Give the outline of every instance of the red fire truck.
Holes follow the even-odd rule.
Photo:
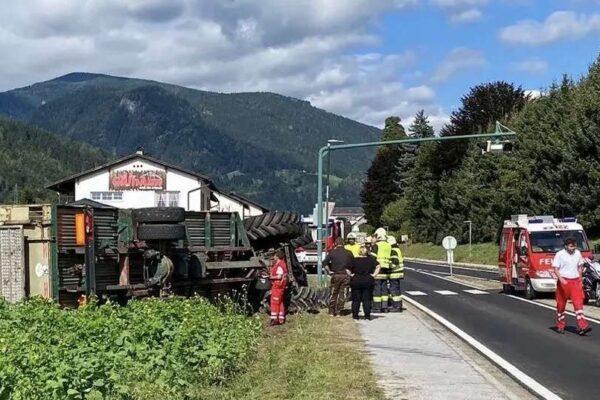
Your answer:
[[[500,239],[498,264],[499,268],[499,276],[505,293],[511,293],[515,291],[524,291],[526,298],[531,299],[535,298],[539,292],[554,292],[556,288],[556,277],[552,267],[552,263],[555,253],[562,249],[566,238],[574,238],[584,258],[588,258],[592,256],[591,248],[583,228],[575,218],[566,218],[558,219],[551,216],[537,216],[515,215],[505,221]]]

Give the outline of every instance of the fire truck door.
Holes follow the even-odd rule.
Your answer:
[[[515,245],[515,235],[512,230],[507,230],[502,233],[503,235],[502,241],[504,242],[505,251],[503,255],[504,257],[503,261],[505,266],[504,272],[505,278],[506,283],[512,283],[513,273],[514,269]]]
[[[525,285],[525,276],[527,275],[529,268],[529,248],[526,231],[524,230],[520,230],[516,248],[515,250],[517,255],[516,276],[519,285]]]

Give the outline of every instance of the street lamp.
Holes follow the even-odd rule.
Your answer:
[[[502,137],[513,137],[518,134],[498,122],[496,122],[496,128],[494,133],[468,135],[446,136],[438,136],[422,138],[409,138],[386,141],[382,141],[361,143],[333,145],[329,144],[319,149],[318,155],[317,176],[317,268],[318,280],[320,284],[322,283],[323,269],[322,261],[323,241],[323,180],[323,162],[326,155],[329,156],[330,151],[339,150],[343,150],[368,147],[376,147],[384,145],[406,144],[411,143],[411,144],[429,142],[441,142],[462,140],[469,139],[494,139]]]
[[[331,145],[339,144],[343,144],[344,140],[330,139],[327,142],[328,151],[327,154],[327,170],[326,181],[326,185],[325,216],[325,226],[327,231],[328,224],[329,212],[329,201],[330,179],[331,153]]]
[[[467,220],[463,222],[469,224],[469,257],[473,256],[472,255],[472,222],[471,220]]]

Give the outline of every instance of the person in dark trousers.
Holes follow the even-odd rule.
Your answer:
[[[362,302],[364,316],[366,320],[371,320],[371,309],[373,298],[373,291],[375,283],[375,276],[380,272],[380,267],[375,257],[371,256],[367,247],[363,245],[360,249],[359,256],[353,259],[351,266],[346,273],[352,277],[350,281],[352,304],[352,313],[353,319],[358,320],[360,307]]]
[[[331,277],[331,286],[332,292],[329,304],[329,315],[337,316],[343,309],[345,298],[345,292],[350,282],[350,278],[346,271],[351,265],[353,257],[352,253],[348,250],[344,248],[344,242],[343,238],[339,237],[335,240],[335,248],[328,253],[323,263],[325,269]]]

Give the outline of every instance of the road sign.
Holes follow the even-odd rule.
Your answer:
[[[452,236],[447,236],[443,238],[442,242],[442,246],[447,250],[454,250],[457,246],[457,239]]]
[[[447,263],[449,264],[450,270],[450,274],[452,277],[453,273],[453,268],[454,258],[453,251],[457,246],[457,240],[452,236],[445,236],[442,241],[442,245],[447,252]]]

